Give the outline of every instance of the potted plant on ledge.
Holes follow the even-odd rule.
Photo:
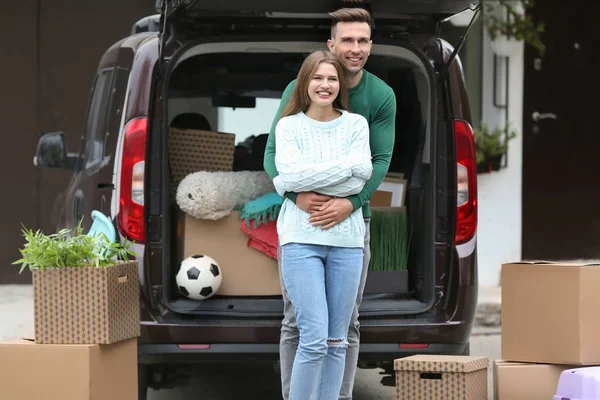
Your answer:
[[[474,138],[476,151],[477,173],[487,173],[500,170],[502,158],[508,151],[508,142],[516,137],[516,131],[511,128],[508,120],[503,128],[497,127],[490,131],[487,124],[482,121],[480,128],[474,128]]]

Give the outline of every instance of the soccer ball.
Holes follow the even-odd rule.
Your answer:
[[[176,276],[176,282],[180,292],[185,296],[191,299],[198,300],[204,300],[213,296],[219,289],[222,282],[222,271],[217,262],[209,256],[203,255],[192,255],[181,262],[180,268]]]

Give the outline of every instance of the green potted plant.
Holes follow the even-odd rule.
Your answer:
[[[492,41],[492,48],[497,55],[504,56],[512,55],[514,46],[510,45],[519,41],[523,41],[537,49],[539,55],[543,57],[545,53],[545,46],[541,39],[541,35],[545,29],[545,23],[535,23],[530,16],[527,15],[527,10],[531,8],[534,4],[533,0],[495,0],[493,1],[483,1],[484,25]]]
[[[476,152],[477,172],[483,173],[500,170],[501,166],[502,157],[507,153],[509,141],[515,138],[517,133],[510,127],[510,123],[507,121],[504,127],[495,127],[493,131],[490,131],[486,123],[481,122],[480,127],[474,129],[474,137]]]
[[[64,229],[56,233],[47,235],[38,230],[34,232],[23,227],[22,234],[27,243],[20,250],[22,258],[13,262],[13,264],[21,264],[20,274],[27,268],[31,271],[38,269],[43,271],[47,268],[90,267],[105,267],[118,264],[122,260],[129,261],[130,256],[134,258],[137,254],[131,250],[132,242],[125,240],[121,243],[110,242],[104,233],[89,235],[84,235],[82,226],[83,218],[79,223],[73,236],[72,230]]]
[[[131,249],[133,243],[125,240],[120,243],[110,240],[104,232],[83,234],[82,221],[79,221],[77,228],[73,230],[63,230],[53,234],[48,234],[23,228],[22,232],[26,242],[20,250],[22,258],[12,263],[21,265],[20,274],[27,268],[32,272],[34,305],[34,337],[36,343],[53,344],[108,344],[136,337],[140,335],[139,316],[139,294],[138,263],[129,259],[138,255]]]

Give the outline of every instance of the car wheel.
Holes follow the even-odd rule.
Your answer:
[[[394,363],[392,362],[385,362],[380,365],[380,368],[384,370],[380,374],[382,377],[380,383],[384,386],[391,387],[395,387],[395,376]]]
[[[462,355],[465,356],[470,356],[470,342],[468,342],[464,350]]]
[[[148,366],[142,364],[138,364],[138,400],[147,400],[148,390],[150,375],[150,371]]]

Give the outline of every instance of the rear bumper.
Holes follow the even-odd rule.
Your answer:
[[[143,364],[183,364],[209,362],[276,361],[279,357],[279,346],[280,326],[274,322],[271,326],[252,327],[199,327],[195,325],[177,326],[177,336],[195,338],[194,342],[179,340],[167,334],[168,327],[161,325],[148,325],[143,327],[138,353],[139,362]],[[417,354],[436,354],[459,355],[463,354],[468,344],[471,332],[471,322],[452,322],[440,324],[417,324],[411,323],[389,326],[363,321],[361,328],[361,342],[359,361],[368,362],[393,361],[394,359]],[[148,340],[148,335],[153,336],[155,340]],[[156,340],[159,336],[165,340]]]
[[[229,362],[248,362],[277,361],[279,357],[279,344],[215,344],[206,349],[196,349],[182,348],[175,344],[148,344],[139,346],[138,359],[140,364],[167,364],[172,365],[185,364]],[[386,361],[391,362],[395,359],[417,354],[460,355],[464,353],[468,344],[431,344],[427,349],[400,349],[397,344],[362,344],[360,348],[359,361],[366,362],[377,362]]]

